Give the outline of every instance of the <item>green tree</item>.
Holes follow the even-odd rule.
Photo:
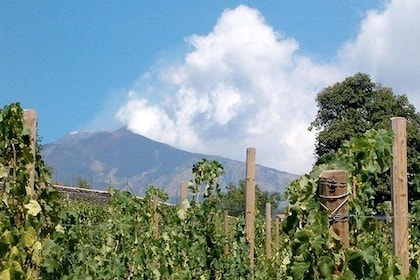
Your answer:
[[[230,215],[235,216],[239,216],[245,213],[246,184],[245,180],[240,180],[237,187],[234,183],[230,183],[227,187],[227,191],[221,194],[220,207],[221,208],[228,211]],[[265,215],[265,206],[267,202],[271,203],[272,209],[277,209],[282,199],[281,193],[277,192],[271,193],[261,190],[256,184],[255,189],[255,206],[258,210],[261,215]]]
[[[395,95],[391,89],[372,82],[370,76],[361,72],[340,82],[325,88],[317,95],[316,100],[318,108],[317,116],[309,128],[317,130],[316,147],[317,164],[323,163],[340,148],[345,140],[349,140],[352,136],[363,133],[370,129],[390,129],[390,118],[399,116],[407,119],[408,168],[411,200],[416,200],[420,198],[420,115],[409,101],[405,95]],[[377,177],[377,200],[389,199],[389,177]]]
[[[77,179],[75,187],[79,188],[90,189],[91,189],[91,187],[87,180],[84,178],[80,176],[78,176]]]

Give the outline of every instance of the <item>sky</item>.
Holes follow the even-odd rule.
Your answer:
[[[246,148],[255,146],[257,163],[293,173],[301,174],[309,172],[314,162],[315,131],[307,131],[317,112],[315,97],[322,89],[359,72],[369,73],[373,81],[392,88],[395,94],[406,94],[410,102],[419,110],[420,102],[420,0],[345,0],[217,1],[190,0],[182,1],[10,1],[0,0],[0,107],[17,101],[25,108],[36,109],[38,117],[38,133],[43,144],[50,143],[71,132],[78,131],[111,131],[126,125],[133,132],[187,151],[218,155],[242,161],[246,159]]]

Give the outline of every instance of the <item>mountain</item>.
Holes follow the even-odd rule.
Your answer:
[[[236,184],[245,177],[246,166],[244,162],[236,161],[221,157],[187,152],[133,133],[124,127],[114,132],[73,132],[54,142],[43,146],[41,153],[45,162],[53,171],[53,180],[58,183],[68,185],[75,185],[78,178],[83,178],[95,189],[106,189],[111,185],[118,189],[132,190],[137,195],[143,195],[147,186],[152,185],[159,187],[165,191],[172,199],[179,196],[180,182],[192,179],[191,169],[193,164],[203,158],[219,161],[225,169],[225,174],[221,180],[222,191],[231,181]],[[257,164],[256,171],[256,182],[262,190],[284,192],[285,185],[299,176],[263,166]]]

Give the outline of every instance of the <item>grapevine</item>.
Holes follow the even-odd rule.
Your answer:
[[[48,170],[41,159],[38,145],[34,156],[30,148],[31,144],[29,128],[22,123],[23,111],[18,103],[4,107],[0,112],[0,185],[1,189],[0,218],[0,279],[36,279],[42,264],[42,254],[45,242],[55,232],[58,220],[57,212],[58,194],[52,187]],[[30,173],[26,166],[35,163],[35,175],[34,196],[28,182]]]
[[[255,279],[400,279],[400,262],[392,253],[391,224],[375,219],[375,215],[389,215],[390,211],[386,204],[375,204],[373,198],[383,173],[389,172],[391,161],[392,132],[384,130],[371,130],[346,142],[328,163],[314,167],[312,172],[291,183],[287,189],[288,206],[285,219],[281,224],[280,245],[269,260],[265,254],[265,221],[257,218],[255,222],[255,254],[254,271],[250,270],[249,245],[245,236],[245,217],[229,217],[229,233],[223,231],[223,211],[220,207],[220,192],[219,179],[224,173],[223,167],[219,162],[202,159],[192,166],[193,177],[189,183],[193,198],[182,207],[172,206],[166,203],[169,196],[156,187],[149,186],[144,198],[140,199],[129,193],[109,188],[110,202],[104,205],[71,201],[65,197],[60,197],[51,184],[50,174],[40,155],[38,144],[34,159],[30,147],[30,133],[22,122],[23,111],[18,104],[12,104],[0,110],[0,186],[1,190],[0,217],[0,279],[250,279],[252,274]],[[320,207],[317,190],[319,173],[328,169],[345,169],[348,175],[348,189],[351,194],[349,205],[350,247],[344,250],[338,237],[329,227],[328,213]],[[410,270],[409,279],[420,279],[420,204],[415,200],[411,206],[410,247]],[[28,185],[29,173],[27,167],[28,163],[35,163],[35,186],[33,195]],[[156,206],[155,199],[161,201]]]

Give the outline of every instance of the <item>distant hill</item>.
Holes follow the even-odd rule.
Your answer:
[[[136,195],[143,195],[147,186],[152,185],[162,188],[173,199],[179,196],[180,182],[192,179],[191,169],[193,164],[203,158],[216,160],[222,164],[225,170],[225,174],[221,181],[222,190],[231,182],[237,184],[240,180],[245,178],[245,163],[221,157],[187,152],[133,133],[125,128],[112,132],[79,132],[71,133],[52,143],[44,146],[41,152],[44,160],[53,170],[53,180],[59,183],[72,186],[76,183],[78,177],[84,178],[95,189],[106,189],[111,185],[118,189],[132,190]],[[257,165],[256,172],[256,182],[262,190],[284,192],[284,188],[288,183],[299,176],[263,166]]]

